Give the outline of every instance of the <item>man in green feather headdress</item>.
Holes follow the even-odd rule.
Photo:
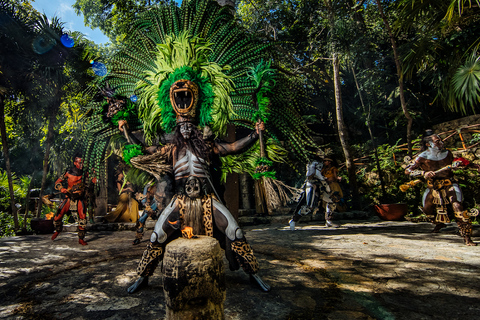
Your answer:
[[[282,204],[274,195],[276,189],[284,186],[274,176],[274,171],[267,168],[274,162],[287,162],[289,155],[306,159],[305,146],[314,144],[300,111],[309,107],[310,100],[305,88],[304,80],[277,72],[271,64],[274,59],[272,44],[254,36],[239,25],[230,11],[211,0],[183,0],[180,7],[174,2],[150,8],[137,16],[123,45],[108,61],[107,74],[99,81],[102,85],[108,82],[125,101],[125,105],[112,106],[111,113],[92,103],[92,114],[88,129],[89,137],[84,141],[89,166],[96,165],[99,176],[104,175],[104,156],[113,136],[118,136],[118,126],[129,142],[123,148],[124,161],[135,168],[156,178],[157,182],[173,171],[176,194],[163,211],[158,221],[149,246],[138,270],[141,277],[128,291],[134,292],[144,285],[162,256],[166,243],[177,236],[196,234],[213,234],[224,247],[231,267],[235,269],[241,265],[265,291],[270,289],[257,275],[258,264],[238,225],[215,192],[217,181],[224,181],[227,172],[255,174],[270,191],[269,204]],[[228,123],[254,130],[251,134],[231,144],[215,140],[225,135]],[[173,131],[175,140],[169,143],[163,137]],[[280,145],[280,140],[289,141],[289,151]],[[268,125],[268,136],[263,136],[263,122]],[[203,132],[210,128],[211,137],[207,139]],[[140,142],[134,143],[137,132],[141,132]],[[263,143],[256,143],[259,133]],[[184,205],[191,209],[183,211]]]

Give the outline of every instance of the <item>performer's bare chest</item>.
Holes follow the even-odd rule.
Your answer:
[[[66,176],[67,178],[68,188],[74,187],[73,186],[81,183],[82,181],[82,176],[75,176],[67,173]]]
[[[452,158],[451,154],[447,151],[440,153],[436,153],[424,152],[421,156],[420,160],[421,168],[425,171],[435,171],[440,169],[446,166],[451,164],[453,159]]]
[[[202,177],[206,177],[204,167],[206,164],[204,159],[198,157],[194,154],[188,149],[184,147],[184,149],[179,150],[175,157],[173,167],[174,165],[174,170],[175,180],[186,178],[190,176]]]

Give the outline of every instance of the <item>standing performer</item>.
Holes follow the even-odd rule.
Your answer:
[[[336,205],[336,211],[341,212],[346,211],[343,192],[338,182],[339,180],[337,167],[334,164],[334,160],[327,157],[323,159],[324,166],[321,171],[326,180],[330,187],[331,191],[330,197]],[[323,207],[326,208],[326,203],[323,203]],[[332,220],[327,218],[326,218],[326,220]]]
[[[240,263],[264,289],[269,289],[256,275],[257,263],[236,222],[220,200],[220,194],[213,191],[217,181],[225,181],[228,172],[249,173],[261,179],[271,208],[287,195],[277,182],[274,171],[268,168],[274,163],[290,163],[290,156],[307,161],[306,147],[316,147],[309,130],[299,111],[310,106],[310,98],[301,79],[281,72],[272,62],[277,60],[275,47],[250,33],[237,23],[235,16],[213,0],[182,1],[180,9],[172,2],[155,7],[137,16],[122,47],[109,59],[108,74],[97,81],[100,86],[110,84],[114,90],[113,101],[92,102],[87,131],[88,135],[84,140],[85,152],[101,178],[105,173],[104,156],[114,140],[122,145],[123,160],[143,174],[147,173],[160,182],[165,174],[174,174],[176,194],[163,211],[158,221],[140,270],[141,280],[128,290],[133,292],[144,283],[162,257],[165,244],[175,237],[188,233],[187,226],[192,227],[195,234],[212,234],[224,244],[231,265],[234,269]],[[261,143],[256,143],[257,131],[231,145],[215,139],[225,136],[229,125],[260,130],[256,124],[259,119],[269,127]],[[168,144],[164,137],[174,131],[176,142]],[[292,141],[288,150],[279,144],[283,141]],[[119,138],[117,127],[123,128],[124,140]],[[211,139],[206,137],[207,128],[211,131]],[[128,127],[121,123],[128,120]]]
[[[446,223],[450,222],[447,212],[447,205],[451,204],[460,233],[464,241],[467,246],[477,246],[471,239],[472,230],[472,226],[470,218],[466,210],[464,211],[462,206],[463,196],[462,192],[458,184],[454,179],[454,175],[452,169],[452,165],[454,161],[453,154],[448,150],[444,149],[444,145],[440,137],[431,130],[427,130],[422,140],[421,152],[417,157],[412,165],[405,170],[405,174],[412,176],[422,175],[427,181],[427,188],[424,193],[423,198],[423,212],[428,216],[434,216],[433,223],[436,225],[432,232],[437,233],[442,228],[446,227]]]
[[[63,222],[62,220],[65,213],[73,214],[78,223],[78,232],[79,242],[82,246],[88,243],[84,240],[86,231],[85,230],[87,223],[86,216],[85,195],[85,186],[83,182],[83,159],[78,154],[74,158],[74,166],[62,175],[55,183],[55,189],[66,195],[66,197],[59,207],[54,217],[54,222],[55,232],[50,239],[55,240],[63,229]],[[96,184],[96,177],[91,181]],[[65,189],[64,183],[66,183],[66,187]]]
[[[331,190],[326,178],[322,174],[323,163],[320,157],[316,156],[316,159],[306,165],[306,180],[304,184],[304,197],[306,197],[306,204],[302,206],[299,210],[295,209],[296,210],[291,220],[289,221],[290,229],[294,232],[296,223],[300,220],[302,216],[309,214],[318,204],[319,200],[322,200],[325,204],[325,211],[326,227],[337,227],[330,220],[337,205],[332,200],[330,196]]]

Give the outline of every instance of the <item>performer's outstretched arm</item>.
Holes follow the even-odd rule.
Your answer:
[[[264,130],[265,126],[263,122],[260,121],[256,123],[256,130],[251,132],[249,135],[232,143],[222,142],[216,142],[213,149],[215,153],[219,154],[222,156],[230,154],[234,154],[242,152],[246,148],[250,146],[258,139],[260,130]]]

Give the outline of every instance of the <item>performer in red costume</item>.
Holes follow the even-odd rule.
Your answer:
[[[86,231],[85,230],[87,222],[86,217],[85,194],[86,187],[83,182],[83,159],[78,154],[74,158],[74,166],[68,170],[59,178],[55,181],[55,189],[66,195],[65,199],[61,204],[54,217],[54,223],[55,231],[51,239],[54,241],[63,229],[63,222],[62,220],[65,213],[73,214],[76,220],[78,220],[78,232],[79,242],[82,246],[88,243],[84,240]],[[95,177],[91,182],[96,183]]]
[[[440,137],[428,129],[422,140],[421,150],[422,152],[418,155],[413,164],[406,169],[405,174],[412,176],[417,176],[422,175],[427,181],[428,186],[423,196],[423,212],[428,216],[433,216],[435,227],[433,233],[439,232],[441,228],[446,227],[446,223],[450,222],[447,211],[447,205],[451,204],[460,233],[464,240],[466,246],[477,246],[471,239],[472,230],[472,226],[469,214],[462,206],[463,196],[462,192],[458,184],[455,180],[452,168],[454,165],[454,158],[452,152],[446,150]]]

